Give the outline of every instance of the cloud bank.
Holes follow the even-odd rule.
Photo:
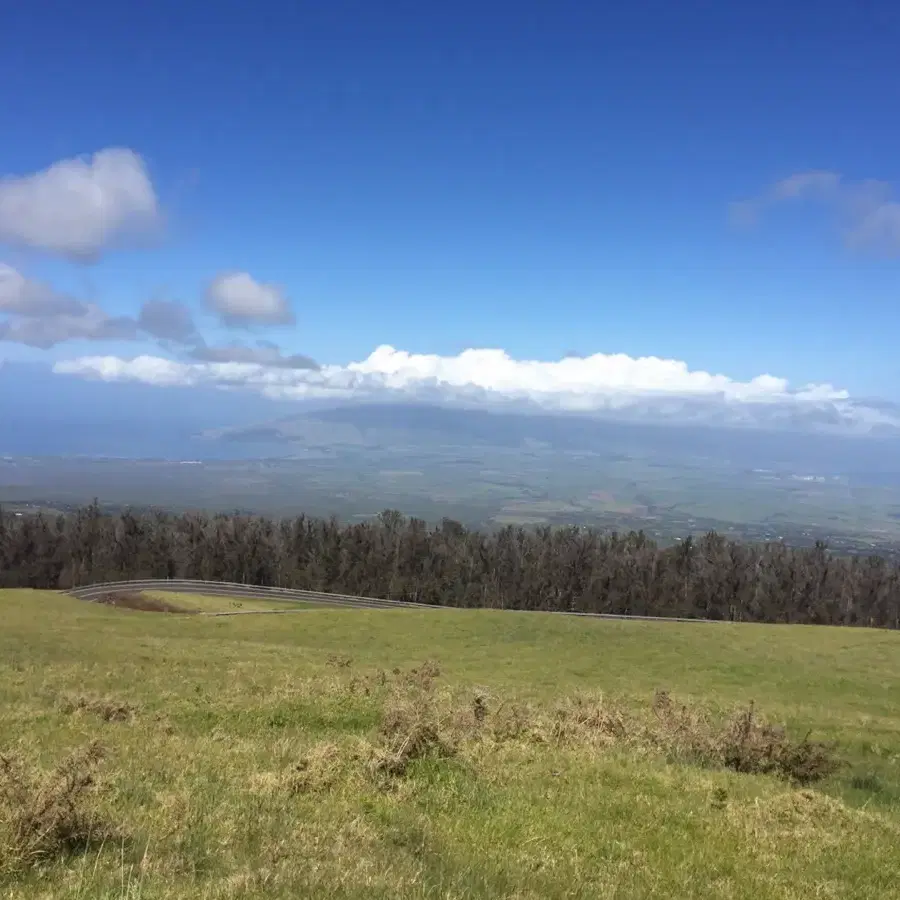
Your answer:
[[[493,407],[516,405],[549,411],[589,413],[657,421],[666,420],[863,432],[900,426],[900,419],[893,410],[857,403],[847,393],[828,384],[791,387],[785,379],[763,374],[745,382],[690,368],[683,361],[600,353],[585,357],[569,357],[556,361],[517,360],[499,349],[472,349],[450,357],[409,353],[382,345],[362,361],[313,369],[232,359],[217,361],[179,361],[148,355],[127,359],[110,356],[83,357],[55,364],[56,373],[112,381],[131,381],[154,385],[210,386],[254,391],[270,398],[398,399],[423,400]]]
[[[27,318],[0,322],[0,341],[11,341],[24,344],[38,349],[48,349],[63,341],[74,340],[101,341],[132,341],[137,335],[134,321],[127,317],[111,317],[95,305],[88,305],[86,312],[80,315],[65,315],[48,318]]]
[[[812,203],[836,216],[846,244],[853,249],[868,250],[891,257],[900,256],[900,201],[893,199],[891,186],[887,182],[870,179],[850,182],[838,173],[827,171],[808,171],[794,174],[771,185],[758,197],[732,204],[730,211],[733,222],[743,225],[755,224],[774,207],[787,203]]]
[[[96,152],[91,158],[74,158],[60,161],[41,171],[23,176],[10,176],[0,179],[0,242],[39,250],[76,262],[92,262],[112,245],[123,242],[157,228],[160,223],[160,212],[155,192],[142,158],[129,149],[112,148]]]
[[[222,346],[199,345],[191,351],[190,356],[194,359],[209,363],[235,363],[259,365],[271,368],[280,368],[310,370],[320,370],[320,365],[310,357],[302,354],[292,354],[284,355],[276,344],[266,341],[259,341],[253,346],[237,343],[233,343]]]

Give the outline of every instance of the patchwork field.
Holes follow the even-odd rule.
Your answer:
[[[889,898],[900,880],[900,633],[804,627],[602,621],[487,611],[312,609],[298,616],[185,616],[105,607],[47,592],[1,591],[0,601],[0,894],[12,898],[296,898]]]

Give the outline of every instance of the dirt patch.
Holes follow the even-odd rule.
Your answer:
[[[180,607],[167,601],[138,592],[118,592],[98,598],[95,602],[113,607],[141,611],[163,613],[196,614],[197,611]]]

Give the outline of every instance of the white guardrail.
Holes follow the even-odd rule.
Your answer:
[[[324,606],[381,609],[457,610],[463,608],[420,603],[406,602],[369,597],[236,583],[181,579],[144,579],[137,580],[91,584],[70,589],[66,593],[82,600],[98,601],[113,594],[130,591],[154,591],[190,593],[244,599],[260,599],[269,602],[312,602]],[[728,620],[716,620],[693,618],[553,611],[558,615],[567,615],[601,619],[704,623],[717,623]],[[530,610],[504,610],[508,612],[530,612]]]

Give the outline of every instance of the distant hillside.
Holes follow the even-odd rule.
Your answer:
[[[900,444],[897,440],[843,437],[721,427],[624,423],[573,414],[546,414],[490,411],[408,403],[368,403],[316,409],[262,423],[204,431],[203,436],[216,442],[280,445],[289,453],[299,447],[315,448],[348,446],[431,452],[442,447],[556,451],[680,461],[709,459],[734,466],[758,467],[769,466],[806,471],[896,472],[900,465]]]
[[[801,473],[852,473],[871,483],[895,483],[900,471],[900,439],[856,438],[735,427],[621,422],[586,415],[525,412],[509,408],[488,411],[423,403],[327,403],[323,400],[273,401],[238,391],[157,387],[126,383],[112,384],[55,376],[47,366],[9,362],[0,369],[0,456],[116,456],[125,458],[214,459],[289,456],[310,448],[334,452],[373,449],[431,455],[450,449],[477,452],[491,447],[506,452],[594,453],[606,459],[628,456],[654,464],[682,463],[694,467],[710,464],[732,468],[774,468]]]

